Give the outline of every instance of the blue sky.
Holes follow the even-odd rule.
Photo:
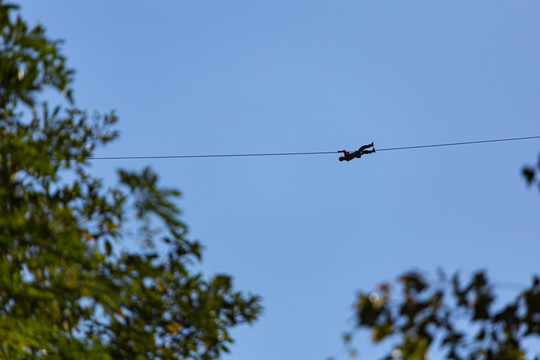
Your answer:
[[[64,52],[77,72],[75,86],[77,104],[91,110],[116,110],[120,118],[121,139],[114,144],[97,151],[96,156],[333,151],[356,148],[373,140],[377,148],[540,135],[540,2],[536,1],[198,1],[50,1],[22,0],[23,15],[32,23],[43,22],[52,37],[65,39]],[[540,140],[493,144],[382,152],[344,163],[334,155],[287,157],[120,161],[97,161],[92,164],[95,175],[113,182],[116,167],[136,169],[150,164],[160,175],[163,184],[179,188],[184,193],[180,204],[192,238],[201,240],[207,248],[201,269],[207,273],[225,272],[234,276],[236,287],[264,296],[265,313],[255,325],[233,331],[237,341],[227,359],[323,359],[342,350],[341,334],[350,327],[354,294],[416,267],[433,273],[438,266],[449,272],[486,269],[496,282],[528,285],[533,273],[538,273],[540,199],[537,189],[528,189],[519,173],[523,165],[537,163]],[[370,359],[376,352],[361,337],[357,343],[361,358]],[[506,297],[514,289],[499,288]]]

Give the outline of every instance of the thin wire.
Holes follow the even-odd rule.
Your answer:
[[[102,157],[89,157],[88,160],[124,160],[147,159],[175,159],[198,158],[213,158],[236,157],[255,157],[278,156],[293,156],[312,155],[335,154],[341,151],[321,151],[319,152],[295,152],[273,153],[254,153],[232,154],[217,154],[195,155],[173,155],[151,156],[124,156]],[[414,149],[438,147],[456,146],[476,144],[513,141],[536,139],[540,138],[540,135],[536,136],[509,138],[471,141],[424,145],[419,145],[402,147],[384,148],[380,149],[376,148],[376,152]]]
[[[375,150],[378,152],[383,151],[403,150],[410,149],[424,148],[437,147],[452,146],[465,145],[485,143],[501,142],[510,141],[514,141],[532,139],[540,138],[540,136],[531,136],[527,137],[510,138],[502,139],[485,140],[473,141],[464,142],[448,143],[440,144],[422,145],[414,146],[400,147],[380,149]]]
[[[128,156],[106,157],[91,157],[87,159],[94,160],[121,160],[144,159],[171,159],[194,158],[209,158],[232,157],[246,157],[269,156],[281,156],[314,155],[329,154],[333,154],[338,153],[335,151],[327,151],[323,152],[299,152],[277,153],[259,153],[237,154],[218,154],[196,155],[178,155],[156,156]]]

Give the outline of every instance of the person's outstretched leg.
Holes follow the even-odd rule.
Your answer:
[[[365,150],[369,148],[374,146],[373,143],[373,141],[371,144],[367,145],[365,145],[359,148],[358,152],[362,153]]]

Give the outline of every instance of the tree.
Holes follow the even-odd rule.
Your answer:
[[[253,322],[261,311],[260,298],[234,290],[230,275],[217,275],[207,279],[192,270],[193,262],[201,260],[201,244],[186,239],[186,226],[179,220],[179,211],[174,202],[180,192],[159,185],[157,176],[149,167],[140,172],[119,170],[117,184],[109,189],[89,172],[89,159],[95,149],[116,139],[118,135],[113,127],[117,120],[114,112],[92,116],[75,105],[72,86],[74,71],[66,66],[66,59],[61,53],[61,41],[48,39],[41,25],[31,27],[21,18],[17,6],[0,1],[0,357],[12,359],[40,358],[61,359],[215,359],[233,342],[228,330],[238,324]],[[44,100],[44,91],[58,91],[63,99],[53,106]],[[142,245],[134,245],[134,238],[143,239]]]
[[[373,342],[392,341],[391,349],[385,359],[423,360],[428,358],[428,351],[439,351],[445,359],[466,360],[517,360],[532,359],[532,354],[528,354],[524,343],[529,339],[536,341],[540,340],[540,278],[535,277],[530,287],[522,292],[512,301],[504,305],[496,306],[493,286],[484,272],[477,272],[466,285],[461,285],[460,277],[456,274],[449,281],[442,272],[436,281],[431,281],[419,271],[404,273],[399,279],[400,297],[395,296],[394,287],[388,283],[382,283],[376,291],[359,293],[355,307],[356,327],[369,329]],[[345,334],[345,342],[351,344],[352,334]],[[535,359],[540,358],[537,353]]]
[[[540,277],[534,276],[531,286],[522,291],[514,300],[503,305],[497,305],[492,283],[488,279],[486,273],[481,271],[474,274],[466,285],[461,285],[460,277],[456,274],[450,280],[441,272],[437,280],[431,281],[417,270],[400,275],[398,282],[401,296],[397,296],[393,284],[383,283],[374,292],[362,292],[358,295],[355,306],[356,329],[366,329],[370,331],[373,342],[378,343],[385,341],[393,342],[385,359],[421,360],[428,359],[428,351],[438,350],[445,359],[460,360],[520,360],[531,359],[540,360],[540,354],[531,354],[525,343],[529,340],[540,343]],[[536,176],[540,168],[540,161],[536,169],[532,166],[523,167],[522,173],[529,186],[536,182]],[[356,351],[352,346],[353,332],[344,335],[344,341],[350,348],[350,355],[356,355]]]

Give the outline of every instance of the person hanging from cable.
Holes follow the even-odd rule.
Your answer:
[[[341,152],[345,155],[339,157],[339,161],[349,161],[355,158],[360,158],[362,155],[367,154],[375,153],[374,143],[372,142],[371,144],[367,145],[361,146],[358,150],[351,153],[345,150],[337,151]],[[366,150],[370,148],[372,148],[372,150]]]

